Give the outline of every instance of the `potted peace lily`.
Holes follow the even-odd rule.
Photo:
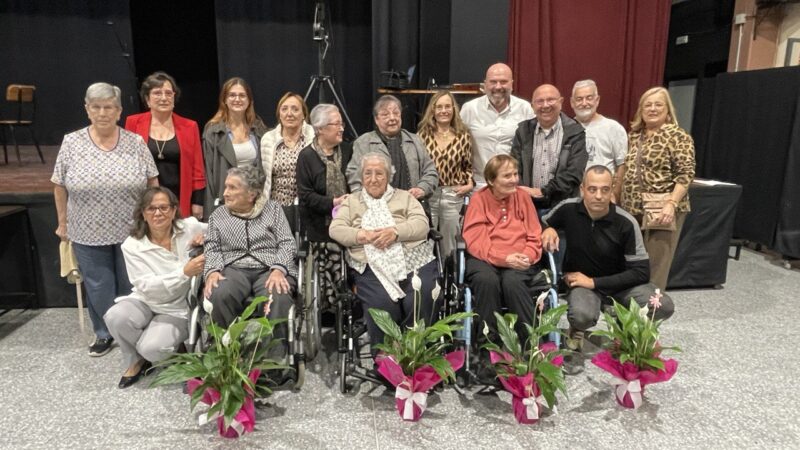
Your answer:
[[[380,374],[396,387],[395,396],[396,409],[403,419],[409,421],[418,421],[426,407],[428,391],[441,381],[455,381],[455,371],[459,370],[464,362],[464,350],[459,350],[445,353],[451,343],[454,331],[461,329],[463,320],[473,314],[464,312],[449,315],[427,327],[423,319],[418,318],[419,304],[421,300],[421,281],[415,272],[412,282],[414,293],[414,325],[404,331],[392,319],[386,311],[370,308],[369,313],[375,321],[377,326],[385,333],[384,343],[375,346],[380,352],[376,360]],[[440,293],[438,282],[433,291],[434,302]]]
[[[263,316],[251,317],[260,305],[265,304],[265,316],[268,311],[270,299],[262,296],[256,298],[226,330],[210,321],[207,328],[213,342],[205,352],[185,353],[176,354],[156,365],[165,367],[154,380],[151,387],[182,382],[186,381],[191,399],[191,411],[200,402],[210,405],[209,410],[198,418],[200,426],[216,418],[220,436],[235,438],[254,429],[255,419],[254,398],[270,394],[271,390],[261,382],[256,383],[263,371],[289,368],[266,357],[268,351],[281,341],[268,338],[272,335],[274,326],[284,320],[270,320]],[[206,299],[203,308],[210,314],[212,306]]]
[[[650,308],[646,305],[642,308],[631,298],[628,308],[615,301],[614,308],[617,317],[613,318],[610,314],[604,313],[607,330],[594,331],[592,335],[604,336],[608,341],[604,346],[606,350],[592,357],[592,363],[611,374],[613,378],[610,382],[615,388],[615,396],[618,403],[624,407],[636,409],[641,405],[645,386],[649,384],[668,381],[675,374],[678,364],[674,359],[663,359],[660,354],[665,350],[681,351],[678,347],[665,347],[660,344],[659,327],[663,321],[654,319],[655,312],[661,305],[660,300],[662,295],[657,288],[655,293],[649,300]]]
[[[541,418],[544,405],[552,410],[556,402],[556,391],[567,395],[563,369],[563,357],[568,351],[558,349],[556,343],[540,341],[551,333],[560,333],[558,326],[559,320],[567,310],[567,305],[563,305],[544,311],[544,302],[549,291],[545,291],[538,298],[536,302],[538,314],[535,326],[524,323],[528,336],[524,343],[521,343],[516,329],[517,315],[512,313],[502,315],[494,312],[497,322],[498,334],[502,342],[502,347],[489,340],[489,326],[484,326],[483,332],[487,339],[483,348],[489,351],[491,362],[504,389],[512,394],[512,407],[518,423],[527,424],[536,423]]]

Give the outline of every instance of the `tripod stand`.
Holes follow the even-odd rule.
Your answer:
[[[335,79],[333,75],[327,75],[325,72],[325,60],[330,44],[328,39],[329,37],[324,25],[325,19],[325,4],[324,0],[317,0],[315,7],[314,23],[313,28],[313,40],[317,42],[318,48],[318,69],[317,73],[311,76],[311,80],[304,96],[304,101],[307,101],[312,91],[316,88],[318,91],[318,103],[326,103],[325,91],[326,87],[334,99],[334,103],[339,109],[347,125],[347,129],[352,135],[353,139],[357,138],[358,134],[348,114],[342,101],[335,88]]]

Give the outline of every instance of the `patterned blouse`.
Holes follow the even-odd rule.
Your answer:
[[[434,162],[439,176],[439,186],[453,186],[464,185],[468,183],[472,177],[472,138],[469,132],[465,132],[456,136],[447,147],[442,148],[437,145],[434,135],[430,133],[424,133],[418,134],[424,143],[431,158]]]
[[[67,233],[70,240],[80,244],[94,246],[120,244],[128,237],[133,221],[133,212],[141,194],[146,188],[148,179],[159,175],[152,156],[141,136],[123,129],[119,129],[119,139],[115,147],[109,151],[102,150],[92,141],[87,127],[66,135],[59,150],[51,181],[66,188],[68,194],[67,213]]]
[[[283,206],[289,206],[293,204],[297,194],[296,169],[298,156],[301,150],[305,147],[304,137],[301,133],[299,140],[294,148],[289,148],[283,140],[278,145],[275,151],[272,174],[272,184],[270,198]]]
[[[647,138],[645,130],[629,133],[629,148],[625,161],[626,170],[624,175],[622,201],[622,207],[631,214],[638,215],[643,214],[641,192],[654,192],[659,193],[672,192],[676,183],[683,185],[688,189],[695,175],[695,154],[693,140],[686,131],[674,124],[665,124],[651,136]],[[675,208],[677,212],[690,212],[688,192]],[[641,159],[641,187],[637,167],[637,159]]]

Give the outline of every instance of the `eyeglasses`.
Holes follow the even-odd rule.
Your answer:
[[[175,94],[175,92],[170,90],[152,90],[151,92],[150,90],[150,95],[154,97],[173,98]]]
[[[145,212],[151,215],[153,215],[158,211],[165,215],[171,211],[173,207],[170,205],[162,205],[160,206],[149,206],[145,208]]]
[[[561,99],[559,98],[549,98],[541,99],[541,98],[533,101],[534,104],[538,106],[548,105],[552,105],[556,103]]]
[[[232,100],[239,99],[247,99],[248,97],[246,93],[234,93],[232,92],[228,94],[227,98]]]

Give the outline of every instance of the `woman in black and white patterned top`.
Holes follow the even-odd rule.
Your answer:
[[[230,168],[224,184],[224,206],[217,208],[210,218],[205,245],[206,258],[204,271],[205,285],[205,296],[213,304],[212,317],[214,322],[226,327],[244,310],[247,297],[270,295],[269,319],[286,318],[292,303],[292,294],[297,288],[296,245],[287,220],[280,205],[263,197],[264,173],[256,167],[246,166],[241,168]],[[286,338],[285,323],[275,327],[274,338]]]

